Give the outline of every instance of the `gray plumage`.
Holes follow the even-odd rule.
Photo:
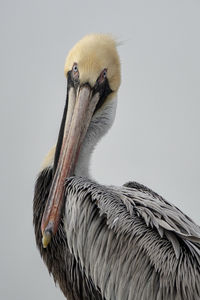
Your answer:
[[[66,185],[65,227],[68,244],[70,251],[80,263],[83,272],[89,277],[100,290],[105,299],[143,300],[152,299],[184,300],[200,299],[200,228],[190,219],[174,206],[166,202],[163,198],[144,186],[133,182],[121,188],[101,186],[87,179],[75,177],[67,180]]]
[[[72,177],[66,180],[63,215],[58,231],[48,247],[44,249],[41,242],[42,238],[40,226],[45,204],[47,199],[52,178],[52,169],[47,169],[40,174],[36,183],[34,201],[34,222],[37,246],[50,272],[68,300],[91,299],[122,300],[200,300],[200,228],[176,207],[166,201],[160,196],[146,187],[135,182],[129,182],[124,187],[102,186],[86,178],[78,177]]]

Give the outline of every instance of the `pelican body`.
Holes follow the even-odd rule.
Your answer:
[[[49,271],[67,299],[72,300],[86,299],[125,300],[200,300],[200,227],[176,207],[148,188],[136,182],[130,182],[121,187],[105,186],[99,184],[90,178],[89,171],[89,165],[91,154],[98,141],[108,130],[114,121],[117,99],[117,94],[120,84],[120,63],[116,47],[116,43],[109,35],[97,34],[92,34],[85,37],[74,46],[67,56],[65,67],[65,74],[67,78],[67,96],[62,120],[56,146],[52,148],[46,157],[36,182],[33,204],[33,220],[35,231],[36,242],[42,257]]]

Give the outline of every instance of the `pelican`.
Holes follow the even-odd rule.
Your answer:
[[[77,43],[68,54],[64,68],[67,81],[67,93],[65,106],[56,146],[51,149],[44,161],[36,182],[33,204],[33,219],[36,241],[41,255],[48,269],[68,300],[90,299],[119,300],[195,300],[200,299],[200,227],[181,211],[150,189],[136,182],[129,182],[121,187],[100,185],[89,176],[89,166],[91,154],[98,141],[108,130],[114,121],[117,99],[117,94],[120,84],[120,62],[116,47],[116,42],[111,36],[102,34],[91,34],[86,36]]]

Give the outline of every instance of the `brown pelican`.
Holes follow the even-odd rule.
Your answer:
[[[130,182],[121,187],[109,186],[103,186],[90,179],[89,172],[89,160],[95,145],[111,126],[114,120],[117,98],[117,93],[120,83],[120,63],[116,48],[116,43],[109,35],[91,34],[80,40],[68,54],[65,66],[65,74],[67,78],[67,97],[59,133],[57,144],[48,154],[44,162],[36,183],[33,207],[33,218],[37,245],[41,255],[48,269],[68,300],[88,299],[127,300],[200,300],[200,227],[176,207],[148,188],[136,182]]]

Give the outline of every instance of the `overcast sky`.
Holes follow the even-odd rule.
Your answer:
[[[199,192],[200,168],[200,51],[200,0],[180,0],[96,1],[80,1],[22,0],[14,1],[0,0],[0,32],[1,36],[0,57],[0,95],[1,107],[0,114],[1,142],[1,203],[0,216],[1,228],[0,251],[0,299],[29,300],[60,300],[64,298],[59,288],[55,288],[54,284],[36,249],[32,223],[32,203],[34,184],[42,160],[47,151],[56,141],[65,100],[66,88],[66,81],[64,77],[64,63],[68,50],[84,35],[92,32],[111,33],[123,44],[118,48],[122,65],[122,84],[119,92],[117,116],[114,126],[97,147],[92,160],[92,175],[101,183],[120,185],[130,180],[134,180],[147,185],[173,203],[200,224],[200,196]]]

